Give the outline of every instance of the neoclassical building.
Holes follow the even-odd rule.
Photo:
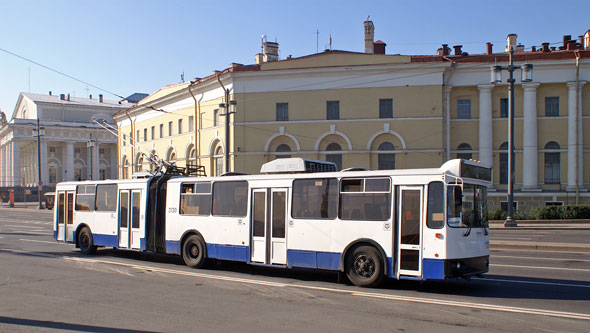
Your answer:
[[[38,120],[41,128],[40,149],[41,180],[44,190],[51,190],[58,181],[76,180],[117,178],[117,137],[94,123],[92,119],[104,120],[113,125],[112,114],[131,107],[133,103],[104,100],[102,94],[96,99],[76,98],[64,94],[52,96],[51,91],[48,95],[21,93],[11,118],[0,129],[0,187],[6,190],[7,188],[36,187],[38,183],[38,147],[36,133]]]
[[[366,21],[365,53],[332,50],[297,58],[278,59],[278,43],[265,43],[255,65],[232,64],[226,69],[190,82],[166,86],[128,110],[118,112],[114,118],[120,130],[119,151],[119,175],[127,179],[133,172],[149,170],[144,154],[153,154],[179,165],[196,164],[205,166],[208,175],[219,175],[227,170],[257,174],[263,163],[276,158],[291,156],[333,161],[341,168],[362,167],[374,169],[437,167],[452,158],[473,158],[493,166],[494,185],[490,190],[490,209],[500,207],[506,200],[507,178],[507,153],[508,91],[505,71],[503,82],[490,84],[490,65],[507,65],[508,56],[504,48],[496,53],[488,42],[486,54],[467,54],[459,44],[452,50],[445,44],[435,55],[425,56],[387,55],[383,41],[373,42],[374,25]],[[590,202],[590,136],[583,134],[590,129],[590,72],[590,33],[586,31],[586,37],[573,41],[566,35],[562,46],[555,48],[544,47],[527,49],[516,43],[516,35],[509,35],[506,47],[516,48],[515,63],[518,67],[525,63],[533,64],[533,82],[520,83],[520,70],[516,70],[515,109],[515,199],[518,209],[525,210],[542,205]],[[226,103],[230,105],[229,140],[225,139]],[[230,103],[225,99],[228,91]]]

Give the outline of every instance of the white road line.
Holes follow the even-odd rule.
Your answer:
[[[471,279],[483,281],[490,281],[507,282],[511,283],[530,284],[549,285],[558,286],[573,287],[590,288],[590,285],[572,284],[563,283],[549,282],[532,281],[516,280],[502,279],[490,278],[484,277],[486,278],[479,278],[475,277]]]
[[[33,242],[40,243],[55,244],[66,245],[70,245],[72,246],[76,244],[68,243],[60,243],[49,241],[34,240],[28,239],[18,239],[21,241]]]
[[[532,240],[532,238],[516,237],[498,237],[493,240]]]
[[[546,316],[586,320],[590,321],[590,314],[557,311],[540,309],[516,307],[479,303],[462,302],[458,301],[404,296],[385,294],[362,292],[335,288],[319,287],[295,284],[288,284],[275,282],[224,276],[194,272],[168,269],[106,260],[62,256],[44,253],[32,253],[25,251],[5,249],[0,250],[17,253],[25,253],[37,256],[48,257],[81,262],[100,263],[108,265],[114,265],[127,267],[140,270],[146,270],[176,275],[191,276],[209,279],[268,286],[283,288],[294,288],[315,290],[347,294],[354,296],[418,303],[439,305],[488,310]]]
[[[13,227],[20,228],[37,229],[44,229],[44,227],[32,226],[15,225],[5,225],[5,227]]]
[[[490,266],[495,267],[508,267],[512,268],[531,269],[543,269],[552,270],[571,271],[581,271],[590,272],[590,269],[569,268],[552,267],[532,266],[511,265],[495,264],[490,264]]]
[[[573,261],[590,262],[590,260],[589,259],[585,259],[565,258],[550,258],[534,257],[530,257],[510,256],[504,256],[492,255],[492,259],[495,258],[502,258],[527,259],[544,260],[565,261]]]
[[[545,250],[534,250],[535,253],[542,253],[542,252],[558,254],[570,253],[583,254],[588,254],[588,252],[580,251],[565,251]],[[533,250],[529,249],[519,249],[513,248],[515,249],[491,249],[491,252],[527,252],[529,253]]]

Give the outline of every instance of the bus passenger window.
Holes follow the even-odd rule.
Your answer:
[[[76,196],[75,211],[95,211],[95,193],[96,185],[78,185],[76,188]]]
[[[360,179],[342,179],[341,183],[340,202],[340,219],[347,220],[359,220],[382,221],[388,220],[391,215],[391,203],[390,178],[362,178]]]
[[[222,182],[215,182],[213,185],[213,203],[212,212],[214,216],[221,216],[244,217],[247,215],[247,207],[248,185],[247,181],[226,181]]]
[[[444,187],[443,183],[438,181],[429,183],[428,187],[427,220],[427,227],[433,229],[441,229],[444,225]]]
[[[208,182],[196,182],[198,183],[182,184],[181,187],[180,214],[183,215],[197,215],[206,216],[210,215],[211,201],[211,184]]]
[[[96,192],[96,211],[107,211],[112,212],[116,211],[117,195],[117,184],[106,184],[104,185],[97,185]]]
[[[292,217],[306,219],[333,219],[337,217],[338,195],[338,181],[334,178],[323,178],[321,179],[301,179],[293,181],[293,194]]]

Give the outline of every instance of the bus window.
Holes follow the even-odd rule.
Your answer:
[[[107,211],[112,212],[116,211],[117,195],[117,184],[106,184],[104,185],[97,185],[96,192],[96,211]]]
[[[95,211],[95,191],[96,185],[78,185],[76,189],[76,198],[75,211]]]
[[[211,207],[211,184],[208,182],[196,182],[198,183],[182,184],[181,187],[180,214],[183,215],[197,215],[206,216],[210,215]]]
[[[444,225],[444,186],[442,182],[436,181],[438,182],[432,182],[428,185],[427,222],[427,227],[433,229],[441,229]]]
[[[449,226],[454,227],[458,227],[462,226],[461,223],[462,196],[462,191],[460,186],[448,186],[447,191],[447,212],[448,222]]]
[[[293,185],[293,201],[292,218],[315,219],[334,219],[337,217],[338,195],[338,180],[335,178],[322,178],[320,179],[304,179],[294,180]]]
[[[214,216],[222,216],[245,217],[247,214],[247,207],[248,185],[247,181],[228,181],[224,182],[215,182],[213,185],[213,203],[212,212]]]
[[[345,220],[360,220],[383,221],[388,220],[391,215],[391,207],[390,178],[368,178],[364,179],[342,179],[341,183],[340,204],[339,218]]]

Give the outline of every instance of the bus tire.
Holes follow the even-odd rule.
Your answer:
[[[378,250],[372,246],[361,245],[354,248],[347,257],[346,260],[345,271],[349,279],[354,285],[362,287],[374,287],[379,285],[382,281],[384,277],[383,262]]]
[[[98,247],[93,244],[93,239],[92,235],[90,231],[87,227],[83,227],[80,231],[78,235],[78,244],[80,249],[83,254],[90,255],[94,254],[96,252],[97,248]]]
[[[184,261],[186,265],[192,268],[199,268],[203,267],[206,261],[205,250],[205,246],[203,240],[198,235],[192,235],[187,238],[183,244],[182,249],[182,256]]]

